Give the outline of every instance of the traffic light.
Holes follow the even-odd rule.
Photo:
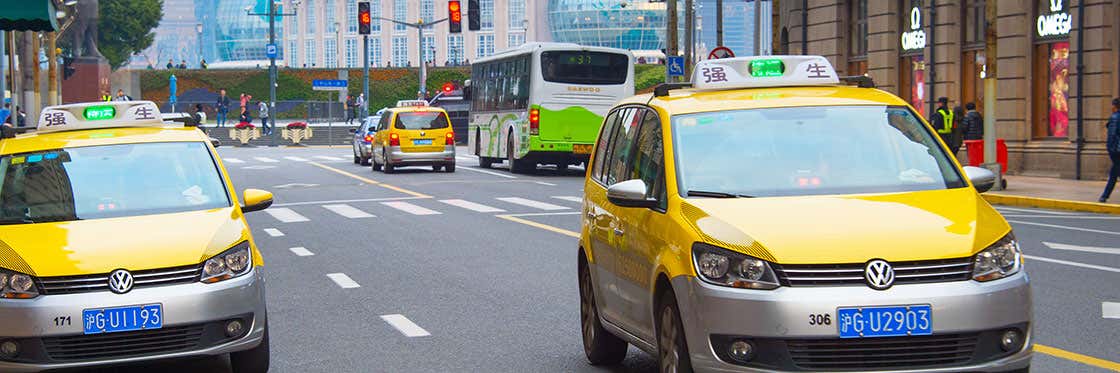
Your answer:
[[[480,0],[468,0],[468,29],[472,31],[476,31],[481,29],[480,8]]]
[[[371,19],[370,6],[369,2],[358,2],[358,14],[359,34],[367,35],[371,33]]]
[[[461,8],[459,0],[448,0],[449,24],[449,33],[461,33]]]

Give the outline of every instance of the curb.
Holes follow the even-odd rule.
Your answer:
[[[1096,213],[1120,215],[1120,205],[1090,202],[1073,201],[1065,200],[1009,195],[983,193],[982,195],[986,201],[992,204],[1001,205],[1027,207],[1044,208],[1065,210]]]

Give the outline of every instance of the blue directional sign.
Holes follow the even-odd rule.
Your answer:
[[[266,56],[271,59],[274,59],[278,57],[278,48],[276,44],[267,44],[266,47]]]
[[[346,90],[348,86],[348,80],[335,80],[321,79],[317,79],[312,81],[313,90]]]
[[[684,66],[685,62],[684,57],[680,56],[669,56],[667,60],[668,72],[668,76],[684,76]]]

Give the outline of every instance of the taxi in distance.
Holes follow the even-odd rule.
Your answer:
[[[410,166],[429,166],[435,171],[455,172],[455,136],[447,113],[443,108],[429,106],[426,100],[400,100],[394,108],[387,108],[380,112],[380,117],[374,128],[367,131],[372,132],[371,140],[372,166],[373,171],[380,170],[385,173],[394,173],[399,167]]]
[[[157,106],[148,100],[54,106],[43,109],[35,132],[0,138],[0,372],[16,372],[117,365],[152,360],[228,354],[234,372],[266,372],[269,366],[269,338],[262,259],[243,214],[271,206],[272,194],[248,188],[238,195],[208,137],[196,128],[164,122]]]
[[[1027,372],[1032,358],[1031,291],[1020,248],[1008,222],[979,195],[994,185],[994,174],[984,169],[960,166],[928,124],[903,99],[877,89],[868,77],[841,78],[821,56],[765,56],[702,61],[695,67],[691,87],[667,85],[620,102],[606,115],[586,178],[578,259],[582,336],[586,357],[593,365],[622,362],[630,344],[655,356],[662,372]]]

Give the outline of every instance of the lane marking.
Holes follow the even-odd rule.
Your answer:
[[[1120,255],[1120,248],[1108,248],[1100,247],[1082,246],[1047,242],[1043,241],[1042,244],[1052,249],[1061,250],[1076,251],[1105,254]]]
[[[1118,268],[1082,263],[1036,256],[1030,255],[1022,255],[1023,258],[1040,261],[1066,265],[1084,268],[1111,272],[1120,273],[1120,268]]]
[[[270,163],[277,163],[280,161],[271,158],[263,157],[252,157],[256,160],[261,162]]]
[[[276,168],[276,166],[262,165],[256,165],[254,166],[249,166],[243,167],[240,169],[249,170],[260,170]]]
[[[462,169],[491,175],[511,179],[516,179],[517,177],[512,175],[481,169],[470,166],[459,167]]]
[[[400,200],[408,200],[423,199],[428,197],[387,197],[383,198],[354,199],[338,200],[330,200],[310,201],[294,202],[277,204],[273,204],[272,207],[296,206],[307,205],[316,205],[331,204],[344,203],[367,202],[395,201]]]
[[[407,212],[414,215],[432,215],[441,214],[440,212],[429,209],[416,205],[407,202],[397,201],[392,202],[382,202],[382,204],[399,210]]]
[[[352,219],[373,217],[375,216],[346,204],[330,204],[328,205],[321,206],[341,216]]]
[[[1029,222],[1012,220],[1008,220],[1009,223],[1039,226],[1046,227],[1079,231],[1112,235],[1116,235],[1120,236],[1120,232],[1117,232],[1100,230],[1084,228],[1050,224]]]
[[[307,256],[311,256],[316,255],[304,247],[293,247],[288,249],[296,255],[302,257]]]
[[[290,209],[286,208],[271,208],[263,210],[276,219],[284,223],[303,222],[309,221],[309,219],[302,215]]]
[[[538,181],[535,181],[536,184],[548,186],[556,186],[557,184],[550,183]]]
[[[1120,303],[1112,302],[1102,302],[1102,317],[1110,319],[1120,319]]]
[[[505,212],[505,210],[472,202],[460,199],[450,199],[446,200],[440,200],[440,202],[478,212],[488,213],[495,212]]]
[[[580,203],[584,202],[582,197],[572,196],[552,196],[551,198],[563,200],[573,202]]]
[[[341,161],[342,159],[335,157],[331,156],[327,156],[319,155],[318,156],[314,156],[314,158],[319,159],[330,161]]]
[[[315,162],[309,162],[309,164],[346,176],[350,177],[368,184],[378,186],[416,197],[423,198],[432,198],[431,196],[416,192],[390,185],[381,183],[371,179],[332,167]]]
[[[290,184],[285,184],[273,186],[273,188],[279,189],[294,188],[303,188],[319,186],[319,184],[301,183],[288,183]]]
[[[1037,213],[1057,215],[1076,215],[1076,213],[1060,211],[1054,211],[1039,209],[1032,209],[1018,208],[1002,206],[999,206],[995,208],[1001,212],[1005,210],[1010,211],[1033,213],[1037,214]]]
[[[273,228],[265,228],[264,231],[266,233],[270,236],[273,237],[277,237],[284,236],[284,232],[283,234],[280,230]]]
[[[391,315],[383,315],[379,317],[407,337],[419,337],[430,336],[430,333],[404,316],[399,314],[393,314]]]
[[[1069,360],[1092,366],[1115,371],[1120,371],[1120,363],[1098,358],[1069,351],[1036,343],[1033,347],[1033,351]]]
[[[566,207],[562,206],[516,197],[502,197],[497,199],[506,202],[548,211],[563,210],[569,209]]]
[[[305,162],[309,161],[308,159],[300,157],[294,156],[286,156],[282,158],[284,158],[288,160],[299,162]]]
[[[582,213],[578,211],[569,211],[567,212],[562,212],[540,213],[525,213],[511,214],[507,214],[507,216],[519,217],[542,216],[550,216],[573,215],[578,215]]]
[[[1072,219],[1095,220],[1120,220],[1120,217],[1116,216],[1095,216],[1073,215],[1026,215],[1008,214],[1004,214],[1004,218],[1035,218],[1058,219]]]
[[[360,285],[344,273],[333,273],[325,275],[343,289],[356,288],[360,287]]]
[[[237,164],[245,163],[245,161],[235,158],[221,158],[224,162],[228,163]]]
[[[536,222],[509,215],[495,215],[498,217],[510,221],[534,227],[565,235],[576,238],[580,238],[580,234],[576,232],[560,228],[549,225]]]

